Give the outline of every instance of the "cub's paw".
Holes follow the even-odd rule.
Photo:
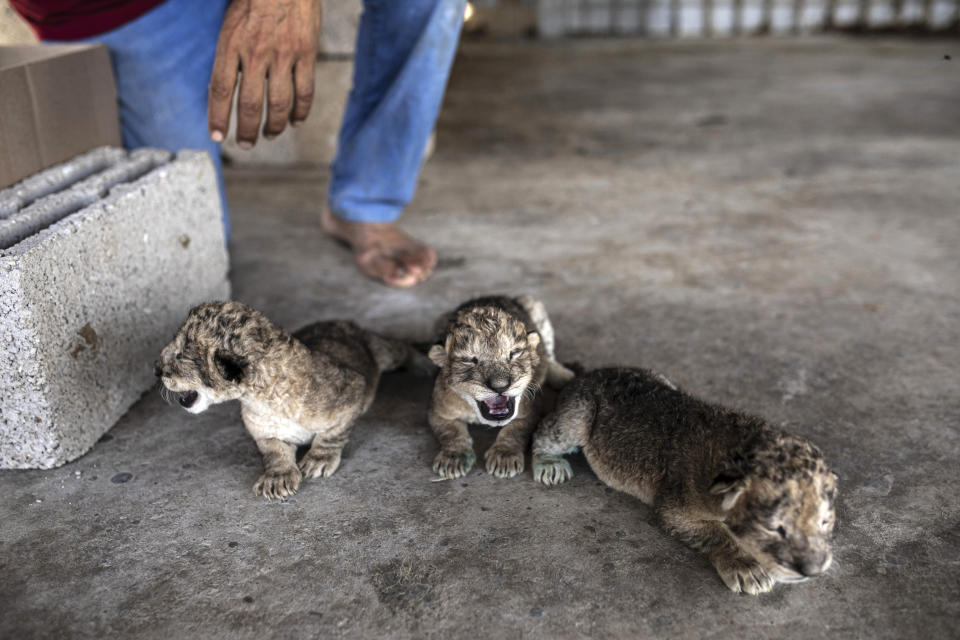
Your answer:
[[[476,461],[476,454],[471,450],[450,450],[442,449],[435,458],[433,465],[433,470],[444,479],[453,479],[467,475]]]
[[[775,579],[753,559],[741,554],[723,554],[712,558],[713,563],[724,583],[734,592],[756,595],[770,591],[776,583]]]
[[[294,494],[300,486],[302,475],[297,466],[266,471],[253,486],[254,495],[262,495],[269,499],[279,499]]]
[[[535,454],[533,457],[533,474],[534,480],[548,486],[557,485],[569,480],[573,475],[572,469],[569,463],[564,457],[546,454]]]
[[[524,466],[524,457],[523,452],[498,446],[495,444],[485,452],[485,463],[486,469],[489,474],[499,478],[510,478],[523,472]]]
[[[311,450],[307,452],[299,463],[299,468],[305,478],[329,477],[336,471],[340,464],[341,460],[341,450]]]

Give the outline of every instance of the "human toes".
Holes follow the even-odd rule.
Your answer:
[[[418,275],[425,279],[431,274],[437,263],[437,254],[433,249],[427,246],[420,245],[415,248],[405,249],[396,253],[394,258],[401,266],[405,270]]]
[[[361,272],[373,279],[398,288],[410,288],[422,280],[418,274],[411,272],[405,265],[394,258],[381,252],[380,248],[372,248],[364,251],[357,252],[355,258],[357,265]]]

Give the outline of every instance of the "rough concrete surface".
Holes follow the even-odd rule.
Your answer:
[[[120,161],[126,156],[126,152],[119,148],[104,146],[95,149],[66,162],[55,165],[5,189],[0,190],[0,220],[4,220],[23,208],[43,197],[60,191],[93,174],[101,172],[111,165]]]
[[[435,483],[430,467],[437,446],[424,421],[431,382],[395,373],[384,378],[377,401],[353,432],[341,469],[330,479],[308,482],[286,502],[266,502],[249,492],[262,467],[233,403],[193,417],[150,394],[86,456],[56,471],[0,473],[0,635],[7,637],[211,637],[772,638],[955,638],[960,632],[960,478],[957,473],[960,363],[960,228],[958,224],[960,108],[957,43],[817,40],[692,44],[594,43],[470,46],[459,56],[439,126],[439,146],[404,221],[407,228],[434,243],[442,258],[433,280],[414,291],[391,291],[358,277],[345,250],[321,236],[317,219],[325,184],[313,174],[245,172],[228,183],[234,217],[233,274],[234,294],[290,328],[318,318],[347,317],[396,335],[424,338],[435,316],[470,295],[489,291],[531,292],[544,298],[554,320],[559,357],[593,366],[622,363],[652,366],[695,394],[760,414],[818,443],[841,478],[835,564],[825,577],[755,598],[729,593],[705,558],[662,533],[639,502],[601,486],[579,457],[570,484],[546,490],[524,476],[501,481],[476,470],[462,480]],[[490,445],[494,433],[474,428],[478,452]]]
[[[167,151],[143,149],[116,156],[108,148],[78,158],[76,171],[66,173],[63,166],[50,168],[47,185],[66,186],[63,175],[80,180],[62,191],[43,196],[0,222],[0,428],[0,468],[52,468],[83,455],[116,422],[154,381],[152,363],[191,306],[210,298],[229,296],[228,265],[215,172],[207,154],[186,151],[173,160]],[[0,194],[18,194],[23,203],[44,190],[42,175]],[[86,178],[92,157],[107,161],[108,166]]]
[[[318,43],[320,53],[327,56],[340,55],[344,56],[351,55],[355,52],[357,31],[363,8],[362,0],[323,0],[322,9],[322,29]]]
[[[118,159],[114,164],[60,192],[53,193],[0,220],[0,249],[10,248],[68,215],[94,204],[107,195],[114,186],[131,182],[170,160],[171,154],[165,150],[153,149],[140,149],[130,153],[128,157]]]

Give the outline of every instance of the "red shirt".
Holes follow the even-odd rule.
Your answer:
[[[70,40],[87,38],[112,30],[133,20],[163,2],[165,0],[9,0],[10,4],[31,26],[40,40]]]

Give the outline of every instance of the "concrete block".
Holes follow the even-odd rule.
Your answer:
[[[78,167],[59,166],[0,193],[0,203],[19,198],[24,204],[0,222],[0,235],[10,241],[0,246],[0,468],[52,468],[81,456],[153,383],[152,362],[193,305],[205,300],[229,298],[228,265],[217,186],[211,161],[204,153],[182,152],[172,159],[166,151],[144,150],[127,154],[117,150],[100,150],[77,159]],[[38,184],[55,184],[66,188],[33,199]],[[94,155],[112,159],[105,167],[89,159]],[[56,177],[71,170],[75,183]],[[95,165],[101,169],[91,174],[85,169]]]
[[[0,221],[0,249],[9,247],[71,213],[94,203],[99,199],[106,196],[113,186],[138,178],[157,166],[168,161],[172,155],[167,151],[151,149],[142,149],[131,153],[129,157],[121,155],[114,164],[63,191],[52,194],[31,205],[11,214],[5,219]],[[45,180],[48,185],[54,180]],[[79,177],[80,171],[74,173]]]
[[[0,190],[0,220],[4,219],[42,197],[61,191],[80,180],[105,169],[125,158],[126,154],[122,149],[111,147],[100,147],[62,164],[56,165],[6,189]]]
[[[363,7],[362,0],[324,0],[322,8],[323,14],[322,30],[319,39],[319,51],[326,56],[352,56],[355,52],[357,31]]]

